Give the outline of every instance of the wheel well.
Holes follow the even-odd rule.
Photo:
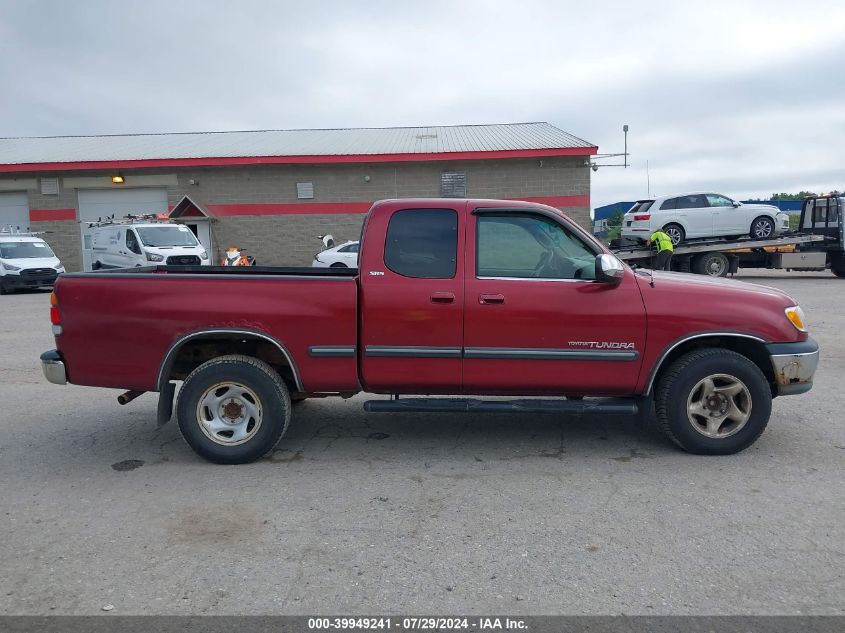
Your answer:
[[[183,380],[195,369],[207,361],[220,356],[236,354],[250,356],[265,361],[279,373],[292,393],[300,390],[295,369],[285,350],[271,340],[248,333],[210,333],[191,338],[169,352],[161,371],[161,384],[170,380]]]
[[[721,348],[733,351],[751,360],[763,373],[770,385],[773,397],[777,396],[777,384],[769,355],[763,343],[754,339],[736,336],[715,335],[692,339],[682,343],[672,350],[662,359],[655,375],[649,386],[652,391],[659,382],[662,376],[676,359],[692,351],[703,349]]]
[[[751,226],[753,226],[758,220],[762,219],[766,219],[776,225],[776,221],[770,216],[765,214],[763,214],[756,216],[752,221]]]

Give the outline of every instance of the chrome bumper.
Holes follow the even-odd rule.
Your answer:
[[[64,362],[59,354],[56,350],[52,350],[43,353],[40,357],[43,372],[45,377],[50,383],[63,385],[67,384],[67,380]]]
[[[778,391],[778,395],[796,395],[810,391],[812,387],[814,374],[819,363],[819,351],[817,343],[811,338],[806,341],[797,343],[773,344],[767,345],[773,368]]]

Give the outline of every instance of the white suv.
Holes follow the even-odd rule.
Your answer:
[[[789,229],[789,216],[774,206],[762,204],[744,204],[716,193],[689,193],[659,197],[654,199],[637,201],[624,217],[621,236],[647,240],[651,233],[661,229],[670,236],[675,245],[687,239],[717,237],[738,237],[747,235],[759,239],[767,239]]]

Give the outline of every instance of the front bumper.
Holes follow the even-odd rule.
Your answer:
[[[51,272],[36,272],[32,273],[25,271],[21,274],[8,274],[2,277],[2,282],[8,289],[35,288],[49,286],[53,286],[59,274],[54,270]]]
[[[42,354],[40,358],[43,372],[45,377],[50,383],[62,385],[67,384],[67,377],[64,363],[60,355],[57,350],[51,350]]]
[[[795,395],[807,392],[812,388],[814,374],[819,363],[819,350],[818,345],[811,337],[802,342],[770,344],[766,346],[773,366],[778,395]]]

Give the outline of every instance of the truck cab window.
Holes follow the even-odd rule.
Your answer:
[[[591,280],[595,279],[595,252],[572,232],[547,217],[523,214],[511,215],[478,215],[477,224],[477,243],[476,266],[478,277]]]
[[[384,262],[388,269],[402,276],[414,278],[447,279],[454,277],[456,272],[458,215],[456,211],[448,209],[407,209],[394,212],[389,222],[385,243]]]

